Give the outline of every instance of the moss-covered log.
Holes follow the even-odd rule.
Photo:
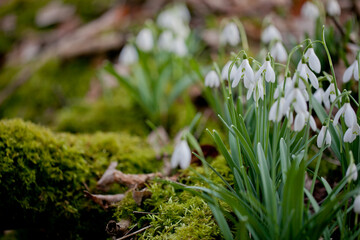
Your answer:
[[[104,237],[106,224],[111,217],[112,212],[106,212],[84,196],[83,190],[89,188],[92,192],[96,192],[96,182],[112,160],[118,162],[118,169],[130,173],[144,173],[155,172],[162,162],[156,160],[154,152],[142,139],[124,134],[98,133],[91,135],[76,135],[60,133],[54,133],[47,129],[21,120],[2,120],[0,126],[0,230],[11,229],[36,229],[37,237],[66,239],[71,238],[85,238]],[[119,193],[123,192],[117,185],[113,192]]]

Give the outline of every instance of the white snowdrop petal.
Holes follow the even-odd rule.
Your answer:
[[[316,55],[313,48],[309,48],[308,51],[310,51],[309,56],[309,61],[308,59],[309,63],[308,61],[310,67],[314,72],[319,73],[320,73],[321,69],[321,65],[320,61]]]
[[[125,65],[129,65],[134,63],[138,61],[138,54],[136,48],[133,46],[128,44],[124,46],[119,56],[119,62]]]
[[[275,81],[275,73],[272,67],[271,66],[270,62],[268,62],[267,65],[265,75],[265,79],[267,82],[271,82],[274,83]]]
[[[329,129],[326,133],[326,143],[327,145],[331,145],[331,137]]]
[[[333,122],[333,124],[336,126],[337,125],[341,115],[342,115],[345,109],[345,106],[342,106],[338,111],[335,116]]]
[[[359,81],[359,70],[358,63],[359,62],[355,61],[354,70],[354,79],[358,81]]]
[[[298,113],[295,118],[294,127],[294,131],[301,131],[305,125],[305,117],[303,113]]]
[[[347,171],[346,172],[346,177],[350,179],[348,180],[351,180],[356,181],[358,177],[358,173],[356,165],[353,163],[351,163],[348,167]]]
[[[217,86],[217,88],[220,84],[220,80],[217,74],[214,70],[212,70],[206,75],[205,80],[205,86],[212,87]]]
[[[353,208],[355,213],[360,214],[360,195],[359,195],[355,198],[354,203],[354,208]]]
[[[339,16],[341,13],[341,9],[339,3],[338,4],[337,0],[328,0],[326,6],[326,10],[328,14],[328,15],[333,16]]]
[[[313,131],[316,131],[317,129],[316,123],[313,117],[310,115],[309,120],[310,126]]]
[[[314,88],[317,89],[319,88],[319,85],[318,80],[315,74],[307,67],[307,71],[306,71],[309,77],[311,83]]]
[[[317,147],[320,148],[321,148],[322,144],[324,140],[324,139],[326,128],[327,127],[323,126],[322,127],[317,138]]]
[[[150,29],[144,28],[138,34],[136,38],[136,44],[141,51],[147,52],[151,50],[153,48],[154,44],[153,35]]]
[[[349,81],[350,81],[350,80],[352,77],[354,68],[354,64],[351,64],[345,71],[343,77],[343,82],[345,83]]]
[[[345,122],[348,127],[352,127],[353,125],[357,123],[357,119],[355,111],[353,110],[350,104],[351,103],[347,103],[344,105],[346,105],[344,113],[344,116]]]

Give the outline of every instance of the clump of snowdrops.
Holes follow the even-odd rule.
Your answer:
[[[134,38],[129,38],[127,43],[120,52],[118,64],[114,65],[109,63],[105,65],[105,70],[115,77],[119,81],[121,86],[125,88],[139,105],[150,121],[156,125],[166,124],[168,120],[168,113],[175,100],[195,81],[194,74],[190,74],[198,67],[196,62],[192,59],[192,55],[197,51],[198,47],[197,41],[195,35],[191,30],[189,26],[191,15],[185,5],[177,4],[168,7],[163,11],[159,13],[155,22],[149,20]],[[125,70],[126,71],[118,71],[118,68]]]
[[[358,176],[360,157],[359,124],[355,109],[359,107],[359,101],[355,99],[348,90],[338,88],[338,82],[359,81],[360,53],[341,77],[335,75],[331,57],[325,39],[325,28],[323,28],[322,39],[314,41],[306,39],[288,53],[283,45],[280,32],[272,25],[268,25],[263,32],[262,41],[271,50],[262,63],[250,57],[243,49],[220,70],[217,64],[205,77],[205,85],[209,102],[227,129],[228,139],[222,139],[216,130],[209,131],[221,154],[225,157],[234,177],[231,183],[223,179],[223,184],[218,184],[210,180],[207,176],[199,175],[209,187],[187,187],[186,189],[204,198],[211,208],[225,239],[330,239],[339,234],[343,238],[354,238],[360,235],[358,216],[360,212],[360,192]],[[318,176],[325,149],[331,149],[325,153],[339,162],[343,179],[334,186],[330,185],[324,176]],[[331,71],[327,73],[321,69],[320,61],[314,50],[315,45],[324,49]],[[327,190],[327,196],[318,202],[314,196],[316,180]],[[291,70],[290,63],[295,52],[299,52],[302,56],[296,67]],[[206,161],[201,154],[197,154],[205,166],[216,172]],[[310,176],[310,186],[305,186],[306,175]],[[308,166],[314,161],[315,169],[311,170]]]

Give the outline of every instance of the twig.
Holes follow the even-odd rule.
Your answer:
[[[149,228],[153,226],[151,225],[148,226],[143,228],[137,231],[126,236],[124,236],[120,238],[116,239],[118,240],[122,240],[125,239],[129,237],[137,234],[144,231]]]

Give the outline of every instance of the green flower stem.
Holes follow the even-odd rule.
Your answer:
[[[246,32],[244,27],[242,23],[236,18],[233,19],[233,20],[238,27],[240,32],[241,40],[243,49],[247,51],[249,50],[249,48]]]

